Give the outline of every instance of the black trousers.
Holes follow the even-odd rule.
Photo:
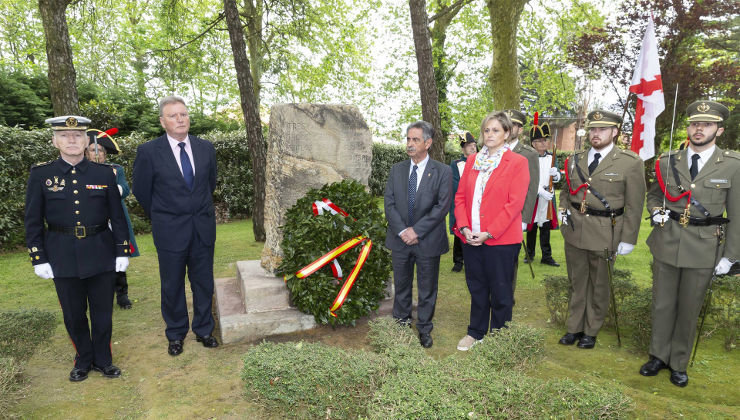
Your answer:
[[[460,238],[454,235],[453,246],[453,264],[464,264],[463,252],[462,247],[462,242]]]
[[[476,339],[482,339],[490,330],[502,328],[512,319],[513,299],[513,286],[514,266],[520,250],[521,244],[490,246],[485,245],[475,246],[464,244],[463,248],[466,271],[465,269],[466,280],[471,297],[470,318],[470,323],[468,327],[468,334]]]
[[[76,350],[75,367],[87,370],[93,364],[100,367],[106,367],[112,364],[111,345],[113,301],[115,277],[115,271],[102,273],[88,278],[55,278],[54,283],[62,310],[65,327]],[[89,305],[90,319],[88,324],[87,310]]]
[[[412,246],[403,251],[392,251],[392,260],[395,294],[393,308],[393,318],[403,321],[411,321],[414,268],[416,266],[416,273],[418,292],[417,319],[416,326],[419,333],[430,333],[433,328],[432,320],[434,315],[437,297],[440,256],[428,257],[418,255],[418,247]]]
[[[542,254],[541,260],[545,260],[552,259],[552,251],[550,243],[550,234],[551,230],[550,226],[550,222],[546,222],[541,227],[534,223],[532,229],[527,232],[527,255],[530,260],[534,259],[537,239],[537,230],[539,229],[540,246]]]
[[[212,334],[215,324],[212,314],[212,301],[214,290],[213,265],[214,247],[204,245],[195,232],[187,249],[181,252],[158,250],[158,255],[161,284],[161,307],[162,315],[166,325],[165,335],[169,341],[184,339],[189,329],[189,320],[185,290],[185,274],[187,273],[193,297],[193,311],[192,330],[198,336],[206,336]]]

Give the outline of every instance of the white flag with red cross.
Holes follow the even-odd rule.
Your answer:
[[[631,144],[631,149],[645,161],[655,156],[655,133],[656,119],[665,109],[664,95],[658,56],[658,47],[653,20],[649,18],[636,67],[633,74],[631,85],[629,90],[637,95],[637,104]]]

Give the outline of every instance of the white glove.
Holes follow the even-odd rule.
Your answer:
[[[733,264],[728,258],[724,257],[723,256],[715,268],[714,273],[714,274],[719,275],[723,275],[728,273]]]
[[[551,201],[554,195],[553,193],[547,190],[542,186],[540,186],[538,190],[538,194],[543,200],[547,201]]]
[[[635,246],[635,245],[623,242],[618,243],[617,254],[620,255],[626,255],[630,254],[633,250]]]
[[[527,225],[528,227],[527,223],[523,222],[522,223],[522,231],[525,232],[527,231]]]
[[[668,213],[669,215],[670,211],[671,210],[665,209],[662,215],[660,210],[654,210],[652,218],[653,222],[657,223],[658,224],[662,224],[666,223],[669,218]]]
[[[559,182],[561,177],[560,171],[559,171],[557,167],[551,167],[549,171],[549,176],[553,177],[553,182]]]
[[[129,257],[117,257],[115,263],[116,268],[115,269],[116,272],[125,272],[129,264]]]
[[[561,224],[564,225],[568,225],[567,219],[570,214],[571,214],[570,210],[565,209],[559,211],[558,216]]]
[[[54,276],[52,269],[49,263],[44,263],[42,264],[34,265],[34,270],[36,275],[41,278],[44,279],[52,279]]]

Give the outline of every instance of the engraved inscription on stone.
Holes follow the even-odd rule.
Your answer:
[[[272,106],[270,119],[270,136],[268,146],[266,174],[265,221],[266,241],[262,255],[262,266],[269,271],[275,271],[282,256],[280,245],[282,238],[281,227],[284,213],[311,188],[319,188],[325,184],[352,178],[367,186],[371,170],[372,140],[370,130],[356,106],[348,105],[283,104]]]

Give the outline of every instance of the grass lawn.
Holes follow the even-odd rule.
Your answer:
[[[113,418],[283,418],[292,414],[272,412],[245,399],[240,375],[242,356],[253,343],[223,346],[215,350],[203,348],[190,333],[186,339],[184,353],[177,357],[169,357],[160,308],[158,265],[151,235],[136,237],[143,255],[132,260],[129,269],[130,296],[134,301],[133,310],[114,309],[113,350],[114,363],[124,371],[120,379],[111,380],[93,372],[87,381],[72,384],[67,378],[73,364],[74,351],[64,329],[53,283],[35,276],[24,251],[0,255],[0,310],[23,308],[42,308],[57,312],[58,324],[52,340],[31,358],[26,368],[27,394],[15,409],[22,418],[73,418],[90,419]],[[552,238],[554,258],[563,265],[558,268],[534,264],[536,279],[532,279],[526,266],[520,263],[514,320],[547,330],[546,358],[532,374],[544,378],[564,377],[598,383],[615,383],[635,401],[635,418],[740,418],[740,358],[737,352],[725,352],[720,335],[703,342],[695,366],[689,369],[690,385],[680,389],[669,382],[667,370],[652,379],[638,375],[639,366],[647,359],[647,349],[635,348],[628,338],[623,338],[623,346],[619,349],[613,329],[602,330],[595,350],[583,350],[556,344],[564,329],[549,326],[541,279],[548,274],[566,275],[561,234],[554,232]],[[451,273],[451,252],[442,257],[433,347],[426,352],[433,357],[442,358],[456,353],[456,343],[466,332],[469,308],[469,297],[462,273]],[[218,226],[214,272],[217,277],[234,276],[236,260],[258,259],[263,245],[252,241],[251,221],[239,221]],[[366,347],[367,322],[358,322],[358,327],[320,328],[307,332],[275,337],[271,341],[307,340],[358,348]],[[617,261],[618,268],[630,269],[639,285],[650,286],[650,253],[644,242],[651,229],[645,221],[635,252]]]

